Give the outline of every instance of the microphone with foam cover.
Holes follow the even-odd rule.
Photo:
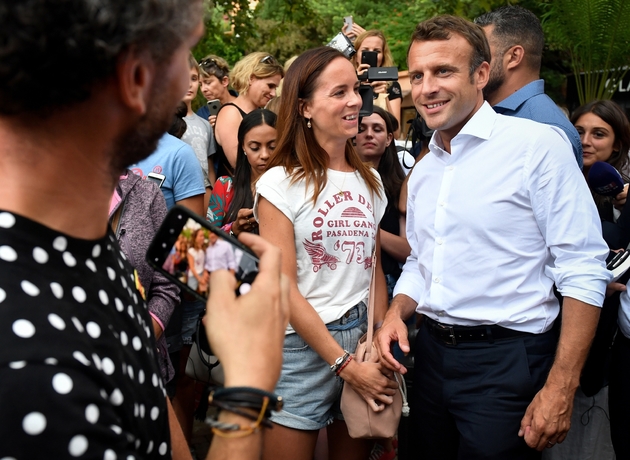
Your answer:
[[[605,162],[597,161],[591,167],[588,174],[587,179],[588,184],[594,192],[601,195],[614,197],[624,190],[624,182],[620,173],[611,165]]]

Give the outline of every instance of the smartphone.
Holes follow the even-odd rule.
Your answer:
[[[212,99],[214,100],[209,100],[207,103],[210,115],[215,117],[218,113],[221,107],[221,103],[219,99]]]
[[[147,251],[147,262],[179,286],[185,292],[200,300],[206,301],[209,294],[207,286],[207,281],[214,270],[227,269],[233,272],[237,280],[236,295],[248,293],[258,272],[259,259],[250,249],[231,236],[207,222],[204,218],[181,206],[174,206],[168,213]],[[192,272],[194,270],[205,281],[200,283]],[[189,261],[193,261],[193,267],[189,267]]]
[[[165,180],[165,176],[161,174],[151,172],[147,174],[147,180],[149,180],[155,183],[159,187],[161,187]]]
[[[361,61],[362,64],[367,64],[371,66],[369,67],[377,67],[378,52],[372,51],[363,50],[362,52]]]
[[[345,33],[350,33],[352,29],[353,25],[353,17],[351,16],[346,16],[345,18],[344,16],[345,29]]]

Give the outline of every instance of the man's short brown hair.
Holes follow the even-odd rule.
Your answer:
[[[440,40],[447,40],[451,38],[453,34],[457,34],[461,36],[471,45],[472,49],[469,73],[471,77],[475,71],[484,61],[490,63],[491,61],[491,54],[489,45],[485,35],[481,27],[465,19],[456,16],[448,15],[440,15],[422,22],[417,25],[412,35],[410,44],[407,55],[409,54],[409,50],[414,42],[418,42]]]

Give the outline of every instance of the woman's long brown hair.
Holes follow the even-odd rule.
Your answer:
[[[330,47],[319,47],[307,51],[298,57],[289,69],[284,79],[277,125],[278,139],[276,148],[268,163],[267,169],[277,166],[283,166],[291,177],[291,183],[304,179],[307,189],[312,181],[314,186],[313,203],[315,203],[319,195],[326,185],[329,157],[327,153],[319,144],[302,113],[303,103],[311,98],[318,84],[319,77],[325,68],[336,58],[346,59],[342,53]],[[369,166],[363,163],[352,145],[351,140],[347,140],[345,148],[345,157],[348,164],[359,172],[371,193],[381,197],[382,189],[377,178]]]

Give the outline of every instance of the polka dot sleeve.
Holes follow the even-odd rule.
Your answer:
[[[150,326],[151,322],[146,306],[136,291],[132,270],[111,234],[98,241],[75,240],[21,217],[0,210],[0,459],[56,459],[95,458],[102,459],[171,458],[164,388],[155,357],[155,344]]]

